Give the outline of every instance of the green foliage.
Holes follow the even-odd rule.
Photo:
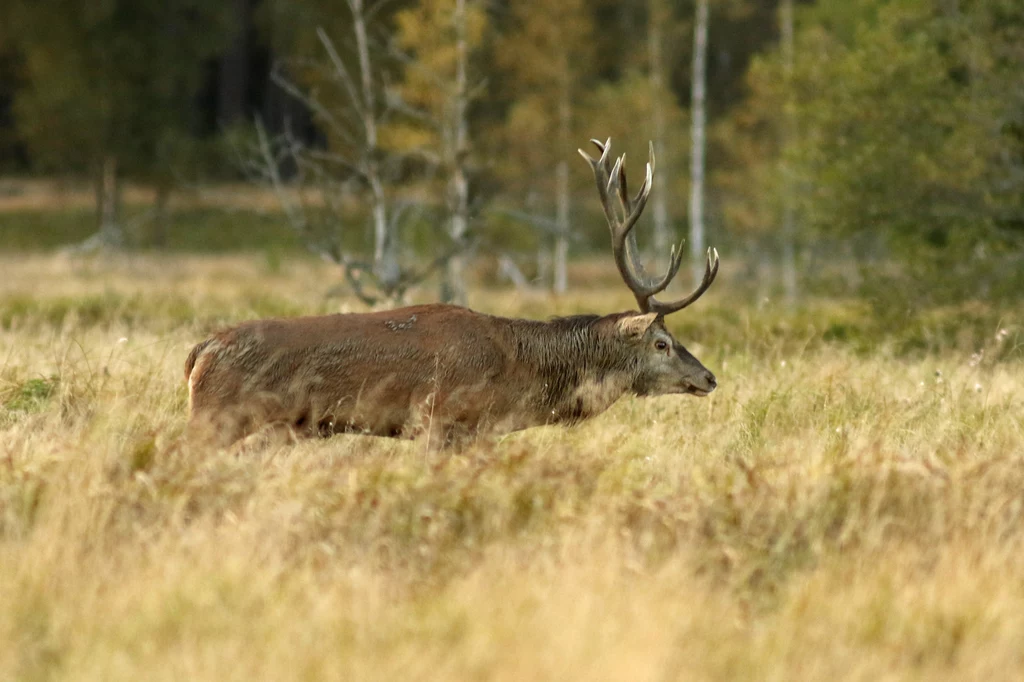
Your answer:
[[[557,102],[567,87],[574,93],[582,90],[595,53],[594,43],[595,29],[590,9],[584,0],[568,0],[560,3],[532,2],[515,3],[512,7],[511,25],[500,39],[497,52],[498,66],[508,71],[522,89],[533,91],[550,103]]]
[[[109,292],[99,295],[48,297],[12,296],[0,301],[0,329],[44,328],[59,329],[70,326],[85,325],[106,328],[122,326],[131,329],[162,324],[171,326],[193,323],[209,328],[220,326],[240,317],[286,317],[300,314],[302,309],[295,303],[276,296],[257,294],[207,304],[205,313],[199,314],[187,298],[179,295],[148,296],[130,295]]]
[[[882,265],[864,269],[868,297],[883,303],[897,300],[890,290],[898,287],[905,296],[905,305],[929,305],[998,292],[1011,295],[1018,289],[1016,251],[1022,240],[1024,161],[1022,140],[1012,121],[1020,121],[1022,96],[1019,80],[1024,54],[1008,48],[1019,34],[995,18],[1008,7],[998,2],[969,3],[961,9],[942,9],[925,0],[835,2],[823,0],[805,9],[799,18],[793,73],[789,75],[779,52],[758,58],[749,72],[751,98],[737,125],[745,134],[732,146],[735,162],[743,167],[736,181],[741,198],[731,215],[750,224],[778,224],[787,193],[808,239],[824,234],[874,243]],[[903,266],[896,274],[890,266],[892,256]],[[1024,21],[1024,12],[1013,12],[1017,25]],[[725,125],[720,133],[737,131]]]
[[[988,134],[988,114],[975,102],[970,88],[956,82],[951,73],[956,64],[941,51],[931,10],[919,2],[899,2],[883,9],[875,26],[859,26],[853,46],[845,47],[817,30],[805,35],[798,49],[811,56],[796,74],[798,142],[791,151],[800,182],[806,188],[804,217],[814,226],[848,232],[866,231],[884,223],[897,241],[908,240],[916,244],[924,237],[939,246],[946,246],[951,234],[984,220],[986,195],[983,178],[986,160],[992,156],[997,138]]]
[[[3,392],[2,404],[8,411],[28,413],[42,411],[59,386],[59,380],[56,376],[48,378],[37,378],[29,379]]]
[[[45,3],[15,1],[5,4],[4,18],[20,28],[12,38],[24,60],[25,86],[16,93],[15,110],[19,130],[39,167],[63,171],[93,169],[103,156],[113,155],[128,173],[147,176],[164,174],[166,165],[186,142],[192,102],[203,73],[203,61],[219,50],[226,33],[226,15],[221,5],[188,0],[160,1],[120,1],[86,4],[67,0]]]
[[[818,300],[784,312],[777,304],[736,314],[727,306],[714,308],[698,318],[669,319],[670,328],[682,339],[715,339],[715,351],[724,357],[736,352],[748,353],[761,357],[770,356],[774,353],[795,354],[805,350],[832,347],[845,349],[865,358],[883,351],[899,357],[917,357],[931,353],[958,352],[967,356],[974,354],[991,361],[1024,359],[1024,335],[1014,319],[1012,306],[1004,304],[961,303],[915,309],[899,308],[896,303],[822,301]]]
[[[523,93],[512,103],[503,129],[499,173],[516,189],[550,195],[555,186],[555,167],[570,158],[581,143],[579,103],[583,100],[594,76],[595,36],[594,18],[583,0],[568,0],[559,3],[525,2],[512,5],[509,27],[496,40],[495,61],[512,87]],[[583,179],[582,171],[575,177]]]
[[[395,14],[395,40],[411,61],[403,71],[397,90],[405,102],[423,116],[388,126],[385,132],[388,146],[403,150],[423,150],[436,154],[446,146],[454,144],[453,110],[456,106],[458,66],[457,42],[460,29],[457,24],[455,0],[421,0]],[[480,1],[465,0],[464,30],[468,55],[467,74],[468,89],[479,91],[481,65],[477,56],[484,42],[488,28],[488,19],[484,5]]]
[[[643,169],[647,159],[655,106],[660,106],[666,130],[679,132],[686,129],[688,124],[687,115],[672,92],[663,85],[655,92],[648,74],[632,70],[625,72],[618,80],[601,82],[583,99],[581,132],[578,146],[593,154],[596,150],[585,141],[594,138],[603,141],[609,137],[613,140],[613,153],[627,155],[626,169],[633,187],[638,187],[643,177]],[[681,135],[670,144],[666,144],[661,155],[656,158],[656,172],[674,181],[663,185],[670,214],[685,215],[685,201],[688,191],[689,140]],[[583,203],[582,210],[592,209],[595,220],[586,223],[595,226],[591,236],[603,238],[594,241],[601,245],[606,232],[602,227],[599,204],[593,200]],[[593,180],[586,164],[576,163],[577,176],[585,180],[582,189],[592,191]],[[649,227],[641,227],[641,243],[650,241]]]
[[[820,253],[838,250],[859,264],[859,292],[881,319],[896,320],[917,307],[952,305],[965,299],[1014,300],[1023,289],[1024,184],[1024,7],[1013,0],[808,0],[797,3],[794,63],[790,73],[777,46],[777,3],[725,0],[711,4],[709,196],[709,241],[735,255],[741,247],[767,264],[780,249],[783,216],[795,215],[798,260],[807,266]],[[395,202],[430,205],[422,214],[401,213],[401,242],[420,255],[436,250],[453,160],[471,152],[471,229],[503,253],[536,251],[552,238],[554,223],[522,219],[552,213],[562,163],[569,167],[573,237],[573,250],[608,248],[588,169],[574,155],[589,137],[613,137],[617,151],[628,151],[633,178],[646,154],[654,102],[667,113],[658,166],[671,182],[662,189],[678,234],[685,201],[691,5],[654,0],[632,3],[592,0],[483,4],[467,0],[472,150],[458,149],[450,124],[455,57],[452,0],[410,0],[400,3],[368,2],[368,34],[376,59],[374,105],[381,109],[381,158]],[[0,132],[0,148],[14,152],[27,142],[30,159],[43,171],[96,172],[106,153],[117,154],[120,171],[161,187],[210,161],[213,146],[192,136],[194,96],[206,69],[232,32],[229,7],[192,0],[82,3],[12,1],[0,8],[0,111],[11,92],[16,135]],[[367,209],[352,200],[367,188],[339,158],[352,150],[360,125],[346,86],[328,64],[316,28],[324,28],[351,74],[358,77],[349,9],[324,0],[259,2],[261,38],[273,46],[283,73],[332,112],[333,122],[312,115],[329,152],[320,156],[309,203],[306,241],[363,250],[368,246]],[[234,215],[180,209],[125,236],[128,247],[160,242],[173,250],[257,249],[271,255],[301,248],[300,239],[273,225],[278,219],[243,210]],[[4,212],[0,248],[33,249],[80,241],[91,233],[94,216],[85,211],[26,214]],[[655,26],[662,32],[664,76],[661,92],[652,92],[649,39]],[[803,269],[806,286],[830,286],[810,268]],[[125,226],[143,216],[131,205],[120,217]],[[765,280],[767,267],[751,267],[750,278]],[[204,168],[224,178],[225,165]],[[503,209],[483,212],[484,199]],[[318,208],[333,200],[335,213]]]
[[[275,212],[224,208],[181,208],[170,212],[167,217],[165,250],[200,253],[264,250],[302,251],[303,247],[292,230],[288,228],[283,216]],[[28,210],[3,213],[3,228],[0,232],[0,252],[31,252],[56,250],[83,241],[94,229],[92,210]],[[127,236],[128,246],[143,247],[148,245],[140,228]],[[129,222],[143,214],[140,209],[133,207],[125,213]],[[147,221],[141,220],[141,227],[145,227]]]

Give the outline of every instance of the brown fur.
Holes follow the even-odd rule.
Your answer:
[[[427,436],[432,447],[448,446],[483,432],[500,433],[551,423],[572,423],[599,414],[625,393],[707,392],[715,388],[712,375],[667,334],[660,317],[630,313],[559,318],[546,322],[496,317],[449,305],[424,305],[381,312],[251,321],[223,331],[194,347],[185,364],[190,391],[190,431],[226,445],[269,425],[284,426],[301,436],[326,436],[345,431],[393,437]],[[654,350],[655,337],[671,341],[672,351]]]
[[[199,354],[212,342],[212,339],[208,339],[196,345],[190,352],[185,363],[185,380],[188,381],[192,372]]]

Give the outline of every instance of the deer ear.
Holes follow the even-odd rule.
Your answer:
[[[617,329],[622,336],[633,339],[641,339],[657,318],[659,314],[651,313],[632,315],[619,319],[617,323]]]

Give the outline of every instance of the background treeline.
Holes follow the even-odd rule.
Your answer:
[[[193,244],[218,243],[221,223],[267,219],[287,223],[296,243],[344,266],[349,282],[373,296],[397,297],[432,264],[444,271],[448,296],[459,298],[461,272],[485,255],[510,278],[565,289],[565,255],[606,248],[607,238],[589,170],[574,153],[590,137],[613,137],[617,152],[626,151],[634,188],[651,139],[657,151],[656,186],[641,242],[662,256],[670,242],[699,228],[711,243],[748,256],[749,278],[763,282],[766,270],[791,297],[808,281],[878,292],[898,285],[913,300],[936,302],[965,297],[1015,296],[1021,285],[1020,241],[1024,234],[1024,5],[1017,0],[687,0],[505,0],[226,0],[106,0],[102,2],[7,0],[0,11],[0,164],[4,173],[89,178],[95,190],[94,246],[173,244],[183,215],[206,230]],[[242,201],[224,222],[177,207],[173,195],[242,179],[254,181],[276,196],[275,209],[261,214]],[[706,137],[693,134],[696,21],[707,2]],[[701,226],[692,223],[691,172],[694,141],[707,149]],[[149,187],[147,206],[125,206],[121,187]]]

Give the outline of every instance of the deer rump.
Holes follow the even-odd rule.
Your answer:
[[[298,436],[327,436],[344,432],[413,438],[427,432],[439,446],[476,433],[490,424],[508,432],[538,421],[522,389],[525,372],[513,360],[514,351],[499,332],[502,320],[454,306],[428,305],[390,311],[248,322],[222,332],[196,346],[186,363],[191,412],[190,429],[225,446],[267,425],[289,428]]]

